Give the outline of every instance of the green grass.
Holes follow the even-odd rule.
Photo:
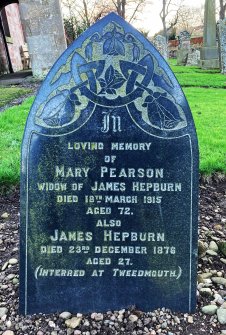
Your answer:
[[[222,88],[226,89],[226,76],[216,73],[217,74],[203,73],[197,73],[193,72],[195,73],[175,73],[176,77],[181,85],[181,86],[186,87],[195,87],[214,88]]]
[[[170,60],[169,64],[180,84],[184,87],[200,87],[211,88],[209,87],[216,88],[226,88],[226,76],[223,75],[218,72],[220,71],[215,69],[211,70],[203,70],[198,67],[192,66],[179,66],[175,65],[175,60]]]
[[[223,84],[226,80],[226,76],[221,75],[215,71],[203,71],[195,67],[182,67],[176,66],[171,63],[171,66],[176,68],[175,73],[183,87],[183,89],[190,105],[195,122],[198,136],[200,155],[200,172],[203,174],[211,174],[215,172],[222,172],[226,173],[226,95],[226,90],[222,88]],[[25,124],[27,116],[34,98],[30,97],[22,105],[13,107],[0,114],[0,127],[1,131],[0,142],[0,185],[5,185],[16,184],[19,182],[20,166],[20,148]],[[208,86],[211,88],[202,88],[201,86]],[[185,87],[189,83],[191,87]]]
[[[174,73],[198,73],[207,74],[220,73],[220,70],[218,69],[210,69],[206,70],[199,68],[201,67],[195,66],[178,66],[177,64],[177,60],[175,59],[169,59],[169,61],[168,62]]]
[[[204,174],[209,174],[220,171],[226,173],[226,92],[226,77],[218,72],[220,71],[216,69],[210,70],[203,70],[198,67],[192,66],[176,66],[176,59],[168,61],[185,93],[191,109],[195,123],[199,142],[200,160],[200,172]]]
[[[2,107],[4,106],[13,100],[22,96],[26,94],[31,92],[31,89],[22,88],[18,87],[0,87],[0,107]]]
[[[195,123],[199,142],[200,160],[200,172],[204,174],[210,174],[214,172],[221,171],[226,173],[226,91],[222,89],[189,88],[185,88],[184,91],[190,105]]]
[[[9,108],[9,109],[4,112],[0,113],[0,127],[1,131],[0,142],[0,185],[5,184],[15,184],[19,182],[20,166],[20,149],[24,128],[29,110],[34,99],[33,97],[32,97],[25,100],[25,101],[22,105]]]

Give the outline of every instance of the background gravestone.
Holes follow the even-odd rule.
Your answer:
[[[197,223],[198,155],[196,134],[188,104],[180,87],[168,65],[149,41],[117,15],[110,14],[81,35],[66,51],[54,65],[43,84],[32,107],[27,121],[22,148],[21,189],[21,236],[20,309],[22,313],[49,312],[68,310],[74,312],[103,311],[136,305],[139,309],[148,310],[163,306],[180,311],[194,311],[196,291]]]
[[[179,41],[179,49],[183,49],[190,50],[190,42],[191,34],[187,31],[185,30],[180,32],[178,37]]]
[[[188,55],[190,52],[190,38],[191,36],[189,32],[187,31],[181,31],[178,37],[179,41],[179,44],[177,54],[177,65],[186,65],[188,57]]]
[[[163,57],[166,61],[168,57],[168,53],[167,42],[165,36],[159,35],[157,35],[154,39],[153,43],[154,45]]]
[[[200,51],[196,49],[191,49],[188,54],[187,59],[186,66],[198,66],[200,61]]]
[[[201,58],[200,63],[201,67],[206,69],[213,68],[219,68],[219,55],[217,46],[216,35],[216,14],[215,16],[216,10],[216,1],[214,0],[205,0],[204,24],[204,37],[203,46],[201,49]]]
[[[221,19],[218,23],[218,28],[219,44],[219,48],[220,64],[221,72],[222,74],[226,74],[226,19],[222,20]]]

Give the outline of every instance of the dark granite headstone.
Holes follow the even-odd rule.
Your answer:
[[[68,310],[74,312],[105,311],[111,309],[119,309],[133,305],[145,311],[164,306],[180,312],[190,312],[195,310],[196,280],[198,159],[197,139],[191,114],[186,100],[180,87],[168,65],[149,41],[117,15],[110,14],[90,28],[71,45],[54,65],[43,84],[31,109],[25,131],[22,148],[21,192],[21,242],[20,309],[22,313],[49,312]]]

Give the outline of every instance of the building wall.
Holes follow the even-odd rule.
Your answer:
[[[20,48],[25,42],[23,31],[20,19],[19,6],[19,5],[15,3],[16,4],[11,4],[5,7],[11,38],[12,43],[8,43],[8,46],[11,60],[13,69],[15,72],[23,69],[22,60],[21,62]]]
[[[25,42],[24,35],[21,23],[20,17],[19,8],[18,4],[14,3],[9,5],[5,7],[5,10],[9,28],[10,33],[10,37],[7,37],[7,43],[9,51],[11,61],[14,72],[19,71],[23,69],[23,67],[21,59],[20,48]],[[0,32],[0,74],[9,72],[4,42]]]
[[[191,37],[191,47],[195,48],[196,49],[200,49],[203,45],[203,36],[199,36],[201,37]]]
[[[0,74],[3,74],[8,72],[8,68],[6,55],[5,51],[3,38],[1,34],[1,31],[0,33]]]

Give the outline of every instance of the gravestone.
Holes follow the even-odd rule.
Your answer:
[[[190,51],[190,38],[191,36],[189,32],[187,31],[181,31],[178,37],[179,41],[178,51],[177,52],[177,65],[186,65],[188,57],[188,55]]]
[[[216,1],[214,0],[205,0],[204,24],[204,37],[203,46],[201,49],[200,62],[200,66],[205,69],[218,68],[219,68],[219,55],[217,46],[216,35],[216,14],[215,16],[216,10]]]
[[[200,61],[200,51],[195,49],[191,49],[189,53],[188,53],[186,65],[189,66],[198,66]]]
[[[196,283],[197,232],[198,156],[197,140],[190,109],[181,88],[167,63],[147,39],[113,12],[99,21],[84,33],[68,48],[54,65],[42,85],[34,102],[27,120],[22,147],[21,182],[21,246],[20,279],[20,313],[47,313],[67,310],[74,312],[105,311],[111,309],[119,309],[134,305],[145,311],[164,306],[182,312],[195,311]]]
[[[159,35],[157,35],[154,39],[153,43],[154,45],[163,57],[166,61],[168,57],[168,52],[166,39],[165,36]]]
[[[226,19],[222,20],[221,19],[218,23],[218,27],[219,45],[220,64],[221,72],[222,74],[226,74]]]
[[[178,37],[179,41],[179,47],[177,48],[182,49],[190,50],[190,42],[191,34],[187,31],[185,30],[180,32]]]
[[[182,66],[186,65],[188,58],[188,54],[190,52],[186,49],[178,49],[177,54],[177,65]]]

